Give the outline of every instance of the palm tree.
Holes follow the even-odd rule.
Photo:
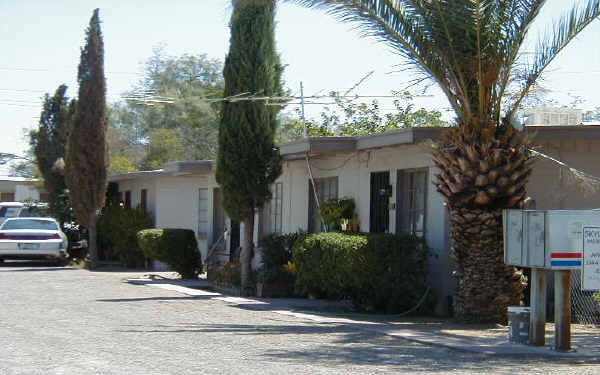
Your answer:
[[[505,321],[506,306],[519,303],[526,283],[520,271],[503,263],[502,234],[502,209],[522,207],[526,196],[526,184],[531,171],[531,157],[528,151],[528,139],[511,125],[511,119],[544,70],[568,43],[600,14],[599,0],[590,0],[583,6],[578,6],[565,13],[546,36],[539,39],[534,55],[522,53],[527,32],[546,2],[542,0],[286,0],[309,7],[322,8],[345,22],[357,22],[367,36],[373,36],[393,47],[422,78],[434,80],[445,94],[456,114],[456,126],[449,129],[432,150],[433,160],[440,171],[435,182],[438,190],[447,200],[451,225],[452,251],[458,266],[458,287],[455,302],[455,312],[458,318],[467,321]]]

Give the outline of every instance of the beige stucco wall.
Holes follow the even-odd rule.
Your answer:
[[[141,189],[147,189],[147,210],[150,214],[155,222],[156,218],[155,214],[156,212],[156,180],[152,178],[145,178],[147,179],[124,180],[118,182],[119,186],[119,192],[122,193],[122,199],[125,199],[125,191],[131,191],[131,207],[135,208],[139,206],[141,202]]]
[[[14,201],[21,202],[27,200],[40,200],[40,194],[37,188],[30,182],[15,181],[5,180],[0,180],[0,192],[5,193],[14,193]]]
[[[587,209],[600,208],[600,184],[596,184],[592,189],[583,189],[581,182],[573,178],[572,174],[561,168],[555,162],[542,158],[538,158],[534,165],[528,188],[528,195],[535,199],[536,209]],[[600,177],[600,141],[585,141],[566,140],[540,143],[539,147],[541,151],[573,167],[593,176]]]

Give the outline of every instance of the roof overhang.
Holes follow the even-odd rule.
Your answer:
[[[162,169],[149,171],[141,171],[115,175],[109,176],[107,181],[113,182],[129,180],[155,178],[156,177],[169,177],[205,175],[211,173],[213,169],[214,162],[210,160],[202,160],[200,161],[178,161],[165,163]]]
[[[526,133],[532,137],[534,141],[570,140],[600,140],[600,125],[574,125],[572,126],[526,126],[525,129]]]
[[[308,154],[311,156],[332,154],[387,147],[405,144],[412,144],[431,139],[434,140],[439,139],[443,133],[444,128],[440,127],[425,127],[421,128],[411,128],[399,129],[367,136],[351,137],[309,137],[282,144],[280,147],[280,152],[284,160],[289,160],[301,158]]]

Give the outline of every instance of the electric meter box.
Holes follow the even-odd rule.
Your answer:
[[[506,264],[523,267],[552,269],[556,270],[579,269],[582,263],[583,231],[583,226],[600,226],[600,210],[511,210],[503,210],[504,242],[504,260]]]

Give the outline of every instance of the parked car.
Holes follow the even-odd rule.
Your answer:
[[[0,226],[7,218],[16,217],[46,217],[50,216],[48,212],[48,204],[41,202],[28,203],[18,202],[0,202]]]
[[[0,227],[0,259],[52,260],[59,264],[65,261],[68,257],[68,240],[55,219],[49,218],[31,217],[33,218],[7,218]]]

